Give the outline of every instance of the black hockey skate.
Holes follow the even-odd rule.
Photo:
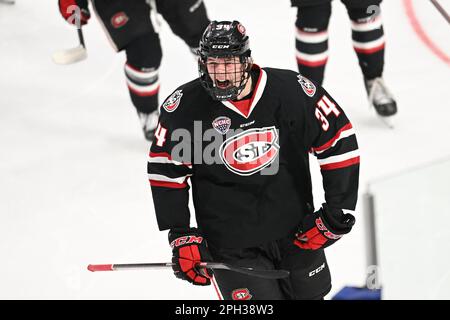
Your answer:
[[[380,77],[370,80],[365,79],[365,85],[367,92],[370,105],[373,106],[376,112],[380,117],[382,121],[392,128],[393,126],[392,122],[392,118],[397,112],[397,104],[389,90],[387,88],[382,78]]]
[[[159,115],[159,111],[157,110],[151,113],[146,113],[138,112],[138,114],[144,134],[144,135],[146,139],[147,140],[151,142],[154,140],[155,132],[158,122]]]

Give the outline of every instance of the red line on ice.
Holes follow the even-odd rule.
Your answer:
[[[437,46],[431,39],[427,34],[423,28],[416,14],[413,4],[413,0],[403,0],[404,9],[411,25],[416,34],[425,45],[441,60],[445,63],[450,66],[450,57]]]

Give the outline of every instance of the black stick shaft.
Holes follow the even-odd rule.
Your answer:
[[[78,35],[80,43],[84,48],[85,46],[85,45],[83,33],[80,25],[80,28],[77,28]]]
[[[267,270],[257,269],[242,267],[235,266],[223,263],[217,262],[201,262],[200,266],[212,269],[218,269],[227,270],[251,276],[263,278],[268,279],[278,279],[285,278],[289,276],[289,271],[283,270]]]
[[[437,0],[430,0],[432,3],[436,8],[442,15],[446,20],[449,24],[450,22],[450,17],[448,13],[446,11],[439,3]]]
[[[198,266],[212,269],[216,269],[227,270],[251,276],[258,277],[266,279],[278,279],[285,278],[289,276],[289,272],[285,270],[261,270],[250,268],[240,267],[218,262],[201,262]],[[172,267],[173,263],[169,262],[165,263],[144,263],[122,264],[89,265],[87,269],[94,272],[97,271],[113,271],[147,269],[154,269]]]

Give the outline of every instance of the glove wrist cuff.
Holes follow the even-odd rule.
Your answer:
[[[328,229],[334,233],[339,234],[345,234],[351,231],[354,223],[354,217],[350,214],[344,214],[342,209],[333,208],[323,203],[322,209],[320,210],[323,216],[324,223],[327,225]]]

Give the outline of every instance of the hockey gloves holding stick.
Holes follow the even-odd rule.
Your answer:
[[[186,280],[195,285],[210,285],[210,279],[212,276],[212,271],[204,268],[199,268],[197,265],[201,262],[213,261],[209,253],[205,239],[201,235],[196,228],[189,228],[187,229],[172,229],[169,233],[169,242],[172,248],[173,255],[172,260],[174,264],[172,268],[176,277]]]
[[[350,232],[355,222],[354,216],[350,214],[343,214],[342,210],[329,208],[326,204],[323,204],[321,209],[311,214],[306,215],[303,221],[302,226],[296,235],[296,239],[294,240],[294,244],[303,249],[315,250],[328,247],[341,238],[345,234]]]
[[[59,0],[59,9],[61,14],[65,20],[69,23],[77,26],[86,25],[90,17],[90,13],[88,7],[88,0]],[[80,17],[78,19],[78,13]]]

